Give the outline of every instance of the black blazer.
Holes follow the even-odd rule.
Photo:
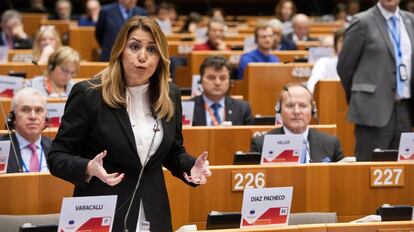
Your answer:
[[[117,209],[114,221],[113,231],[123,231],[123,223],[130,197],[134,190],[140,171],[142,167],[139,158],[132,129],[126,107],[117,108],[111,108],[103,102],[101,91],[93,89],[90,82],[84,81],[76,84],[73,88],[66,103],[65,110],[58,133],[52,145],[52,150],[49,155],[48,160],[51,173],[56,176],[71,182],[75,185],[74,196],[118,195],[117,202]],[[174,103],[175,113],[173,118],[169,122],[162,118],[162,125],[164,133],[162,141],[157,151],[149,160],[144,170],[139,189],[128,219],[128,231],[135,231],[141,198],[144,205],[146,219],[151,223],[151,231],[172,231],[169,203],[162,168],[163,166],[170,170],[174,176],[179,177],[184,181],[183,172],[189,172],[195,162],[195,158],[187,154],[183,146],[181,115],[181,101],[178,88],[173,83],[170,87],[170,96]],[[125,178],[117,185],[112,187],[102,182],[94,176],[87,184],[86,170],[88,162],[103,150],[107,150],[107,155],[104,159],[103,166],[108,173],[125,173]],[[100,78],[90,81],[95,84],[100,83]]]
[[[344,158],[343,153],[339,141],[336,137],[324,133],[312,128],[309,128],[308,138],[310,149],[310,156],[311,162],[326,162],[329,158],[330,162],[336,162]],[[251,143],[251,151],[261,153],[263,146],[264,138],[265,134],[260,136],[256,136],[252,138]],[[283,127],[282,127],[271,130],[266,134],[285,134]]]
[[[96,30],[95,31],[95,36],[102,50],[101,56],[100,57],[100,61],[108,61],[109,59],[111,50],[114,43],[117,35],[123,25],[126,21],[122,15],[117,2],[105,5],[104,5],[100,11],[99,15],[98,20],[95,26]],[[143,8],[137,6],[132,9],[132,15],[139,15],[146,16],[148,15],[147,11]]]
[[[225,121],[231,121],[233,125],[253,125],[253,119],[251,111],[250,106],[247,102],[240,100],[234,99],[229,96],[225,96]],[[194,106],[193,126],[206,126],[205,104],[202,95],[193,98],[195,103]]]
[[[11,136],[15,147],[16,149],[16,154],[15,154],[12,143],[10,144],[10,148],[8,162],[7,173],[15,173],[19,172],[19,165],[20,163],[20,167],[22,168],[22,171],[24,171],[22,166],[23,162],[21,155],[21,153],[19,147],[20,147],[17,139],[14,133]],[[41,142],[42,147],[46,160],[51,149],[51,146],[52,142],[50,138],[42,136],[41,141]],[[10,140],[9,135],[2,137],[1,140]],[[19,160],[19,164],[18,163],[17,164],[16,155],[18,159]]]

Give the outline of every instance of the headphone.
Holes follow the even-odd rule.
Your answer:
[[[312,92],[308,89],[308,87],[303,84],[289,84],[291,85],[286,85],[282,87],[282,91],[287,92],[290,98],[289,87],[298,86],[302,87],[310,94],[311,98],[311,113],[312,117],[316,118],[318,117],[317,112],[317,107],[315,101],[313,100],[313,96]],[[282,106],[281,99],[280,97],[275,106],[275,112],[277,113],[281,113],[282,109]]]
[[[10,111],[6,120],[7,127],[6,129],[10,130],[14,130],[15,128],[15,124],[16,116],[14,111]],[[46,114],[45,121],[45,127],[42,129],[46,129],[48,125],[49,120],[50,120],[48,116]]]

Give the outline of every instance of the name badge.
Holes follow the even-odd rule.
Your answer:
[[[404,81],[408,80],[408,75],[407,68],[405,64],[400,64],[399,67],[400,78],[403,82]]]

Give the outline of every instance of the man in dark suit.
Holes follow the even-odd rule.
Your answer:
[[[338,60],[337,70],[344,88],[349,106],[347,119],[355,124],[355,135],[356,141],[355,154],[358,161],[367,161],[372,159],[372,150],[376,148],[385,149],[398,149],[401,132],[411,132],[413,116],[411,110],[413,106],[412,98],[413,90],[412,77],[414,32],[414,15],[399,9],[400,0],[379,0],[377,5],[359,14],[355,15],[345,34],[344,44]]]
[[[310,21],[307,15],[303,14],[298,14],[293,17],[292,22],[294,31],[291,33],[287,34],[284,38],[284,42],[286,47],[288,47],[292,50],[296,50],[296,45],[298,41],[317,41],[318,39],[309,36]]]
[[[12,139],[9,155],[7,173],[22,172],[44,172],[48,171],[46,159],[51,147],[51,141],[49,138],[41,136],[41,132],[45,128],[47,111],[46,104],[47,102],[45,97],[42,93],[35,89],[30,88],[26,88],[19,91],[14,97],[12,101],[12,111],[8,119],[8,124],[11,130],[14,128],[15,132],[11,136],[7,136],[7,139]]]
[[[219,125],[226,121],[232,122],[232,125],[246,125],[253,124],[253,120],[250,107],[248,103],[244,101],[231,98],[232,97],[225,95],[228,93],[230,86],[230,66],[226,58],[218,56],[210,56],[204,60],[200,67],[201,83],[203,90],[203,94],[194,98],[195,105],[194,109],[193,126]]]
[[[277,112],[281,114],[283,123],[283,127],[274,129],[266,134],[299,134],[304,136],[304,140],[306,143],[306,157],[305,162],[336,162],[342,159],[343,155],[339,140],[337,138],[308,127],[312,116],[316,117],[317,111],[316,106],[313,100],[312,94],[305,85],[295,83],[284,86],[275,108]],[[251,151],[262,153],[263,145],[265,135],[252,137],[251,146]]]
[[[95,28],[95,36],[102,50],[100,60],[103,61],[109,61],[110,53],[116,37],[120,29],[125,22],[132,16],[136,15],[147,16],[147,11],[143,8],[136,6],[137,0],[118,0],[117,2],[109,4],[103,6],[100,12]]]

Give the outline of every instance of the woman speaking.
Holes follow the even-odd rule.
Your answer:
[[[74,86],[69,96],[59,130],[48,157],[49,168],[52,174],[75,184],[74,196],[117,195],[117,207],[112,231],[135,231],[140,222],[148,221],[152,231],[172,231],[169,203],[162,168],[163,166],[170,170],[172,174],[191,185],[204,184],[211,173],[208,167],[207,152],[205,152],[196,159],[187,154],[183,146],[181,115],[181,101],[179,91],[175,85],[169,83],[169,62],[167,41],[158,24],[150,18],[135,16],[125,23],[121,29],[113,46],[108,67],[91,80],[78,83]]]

